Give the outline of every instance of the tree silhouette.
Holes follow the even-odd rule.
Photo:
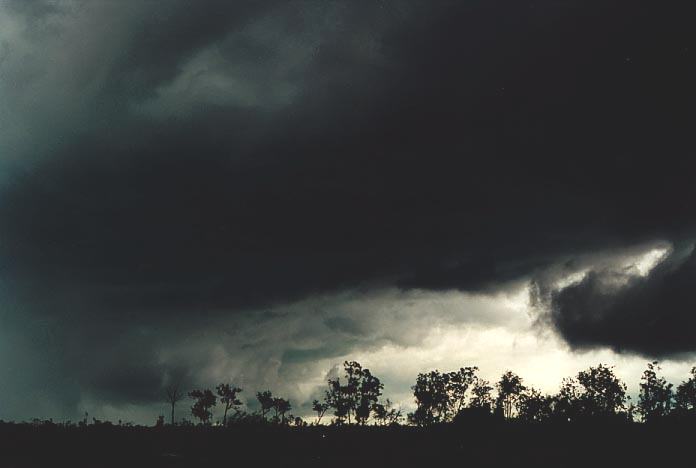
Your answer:
[[[550,396],[543,395],[534,388],[528,388],[521,394],[518,406],[518,417],[522,420],[528,422],[542,422],[550,420],[552,418],[554,398]]]
[[[289,400],[283,399],[284,398],[275,397],[273,400],[273,408],[275,412],[274,421],[285,425],[286,420],[285,417],[286,413],[292,409],[292,407]]]
[[[518,403],[525,388],[520,377],[511,371],[506,371],[501,377],[500,381],[496,384],[496,388],[498,395],[496,401],[496,407],[500,408],[505,418],[509,419],[513,416],[514,412],[517,408]]]
[[[272,392],[267,390],[263,392],[257,392],[256,397],[261,407],[261,415],[264,420],[266,419],[266,415],[273,407],[273,397]]]
[[[596,367],[591,367],[584,371],[578,372],[577,381],[581,388],[580,399],[582,413],[587,416],[607,416],[616,414],[620,410],[625,409],[626,393],[626,385],[618,379],[614,373],[613,368],[600,364]]]
[[[216,397],[210,389],[194,390],[189,393],[189,397],[196,400],[191,408],[192,415],[198,419],[204,424],[208,424],[212,416],[212,409],[216,404]]]
[[[385,404],[376,404],[374,409],[375,417],[375,423],[379,425],[394,425],[399,423],[402,418],[402,413],[400,409],[398,410],[393,408],[393,404],[390,399],[386,399]]]
[[[479,368],[475,367],[465,367],[458,369],[460,371],[450,372],[447,384],[447,390],[450,396],[450,403],[453,407],[451,409],[450,414],[457,414],[466,406],[466,402],[468,395],[468,390],[473,386],[477,379],[475,375]]]
[[[493,389],[488,381],[480,378],[476,377],[471,392],[470,407],[484,410],[491,411],[493,402],[491,394]]]
[[[637,412],[641,415],[644,422],[650,422],[662,417],[668,415],[672,408],[673,396],[672,384],[667,382],[663,377],[658,377],[656,371],[660,371],[657,360],[647,364],[647,369],[645,370],[641,379],[639,398],[637,408]]]
[[[563,378],[558,394],[552,397],[553,415],[554,419],[568,422],[574,420],[581,415],[582,411],[580,398],[581,392],[578,382],[573,378]]]
[[[415,384],[412,388],[416,404],[415,412],[408,414],[408,422],[418,426],[428,426],[441,423],[471,424],[476,421],[491,420],[492,407],[502,418],[511,419],[516,417],[522,422],[528,423],[594,420],[611,417],[619,421],[633,421],[634,410],[644,422],[650,422],[669,415],[673,412],[683,415],[690,412],[696,413],[696,366],[691,369],[689,378],[681,383],[674,393],[672,384],[658,374],[660,368],[657,361],[651,361],[642,375],[637,406],[632,405],[626,393],[626,385],[615,375],[613,367],[602,364],[579,372],[575,377],[564,378],[557,394],[549,396],[523,384],[522,378],[513,372],[507,370],[495,385],[497,394],[494,400],[491,394],[493,389],[490,383],[476,375],[478,368],[474,366],[464,367],[452,372],[432,371],[418,374]],[[383,383],[355,361],[344,361],[343,366],[344,376],[329,379],[324,401],[314,400],[311,405],[319,423],[330,408],[334,410],[333,424],[354,423],[365,426],[371,419],[377,427],[398,424],[402,418],[401,410],[395,409],[389,399],[381,402]],[[229,412],[242,404],[238,394],[243,390],[225,382],[215,387],[217,396],[209,389],[191,391],[188,395],[195,400],[191,408],[191,414],[203,424],[210,424],[218,398],[224,406],[222,425],[234,422],[254,424],[267,420],[268,412],[274,411],[273,421],[279,424],[294,426],[307,426],[305,422],[291,414],[292,406],[289,400],[273,396],[271,391],[256,392],[256,396],[261,406],[261,413]],[[171,423],[174,424],[175,405],[184,397],[177,384],[165,388],[166,400],[171,406]],[[88,416],[85,412],[85,418],[79,425],[87,426]],[[183,419],[180,425],[192,425],[190,421]]]
[[[553,397],[553,418],[557,420],[572,421],[580,418],[603,417],[615,416],[621,411],[626,411],[626,385],[617,378],[611,367],[600,364],[596,367],[591,367],[586,370],[579,372],[576,378],[564,378],[558,394]]]
[[[335,418],[334,423],[339,424],[344,424],[345,419],[349,417],[350,406],[349,391],[349,387],[346,385],[341,385],[340,379],[329,379],[328,383],[329,387],[325,394],[325,400],[328,407],[333,408]]]
[[[682,382],[677,388],[675,401],[677,409],[683,412],[691,412],[696,411],[696,367],[692,367],[690,372],[691,376],[687,380]]]
[[[171,406],[171,424],[174,425],[175,406],[177,402],[178,402],[184,398],[184,393],[180,389],[178,384],[173,384],[166,388],[166,400]]]
[[[329,389],[326,393],[326,403],[333,408],[337,423],[342,424],[346,418],[350,425],[352,415],[359,424],[365,424],[378,401],[383,385],[378,378],[372,375],[369,369],[363,368],[357,361],[344,361],[344,376],[345,384],[342,383],[340,378],[328,380]]]
[[[320,400],[315,399],[312,403],[312,407],[313,411],[317,413],[317,424],[319,424],[326,411],[327,411],[330,406],[327,403],[323,402],[318,401]]]
[[[355,410],[356,420],[359,424],[364,425],[367,421],[374,410],[379,404],[379,398],[382,393],[383,385],[378,378],[372,375],[368,369],[362,369],[359,381],[357,406]]]
[[[421,426],[426,426],[449,421],[467,406],[467,400],[479,407],[490,406],[490,389],[487,382],[481,380],[475,375],[478,368],[474,366],[461,368],[456,372],[442,373],[437,370],[418,374],[416,383],[412,388],[417,405],[416,410],[408,415],[409,422]]]
[[[288,417],[288,419],[293,422],[291,423],[296,427],[305,427],[309,424],[305,421],[300,417],[292,417],[292,415]]]
[[[450,395],[448,391],[449,374],[441,373],[437,370],[426,373],[419,373],[415,384],[412,388],[417,405],[416,410],[408,415],[408,419],[414,424],[420,426],[428,426],[437,423],[442,422],[446,419],[450,404]]]
[[[232,386],[226,383],[221,383],[216,387],[217,393],[220,398],[221,403],[225,404],[224,409],[223,419],[222,423],[224,427],[227,423],[227,416],[229,409],[238,407],[243,403],[238,399],[237,395],[243,390],[237,387]]]

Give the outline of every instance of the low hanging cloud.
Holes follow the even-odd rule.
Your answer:
[[[694,349],[696,342],[691,331],[696,323],[694,317],[696,302],[692,289],[696,281],[696,258],[691,244],[673,250],[645,275],[640,275],[626,267],[622,269],[606,268],[588,271],[581,280],[550,294],[548,319],[571,345],[578,348],[608,346],[618,351],[635,352],[651,357],[662,357],[681,354],[686,358]]]

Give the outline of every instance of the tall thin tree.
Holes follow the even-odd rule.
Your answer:
[[[183,399],[185,395],[180,389],[178,383],[172,384],[166,388],[166,400],[171,406],[171,424],[174,425],[175,407],[176,403]]]

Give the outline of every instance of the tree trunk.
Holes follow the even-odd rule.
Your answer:
[[[172,402],[171,405],[171,424],[174,425],[174,421],[175,407],[175,402]]]

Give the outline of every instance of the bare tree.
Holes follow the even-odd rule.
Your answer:
[[[180,389],[178,383],[169,386],[166,390],[166,400],[171,406],[171,424],[174,425],[175,406],[177,402],[183,399],[185,395]]]

